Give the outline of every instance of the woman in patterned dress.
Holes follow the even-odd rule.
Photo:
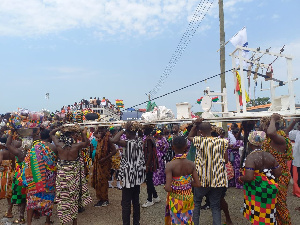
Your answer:
[[[253,224],[261,224],[276,225],[276,220],[275,216],[276,212],[276,206],[278,189],[278,185],[275,180],[279,178],[281,174],[281,167],[273,156],[269,153],[264,151],[260,148],[266,136],[265,132],[261,131],[254,131],[250,133],[248,140],[249,140],[248,148],[252,151],[247,157],[244,166],[244,175],[239,178],[239,182],[244,184],[244,217],[248,219]]]
[[[266,117],[262,118],[261,123],[261,128],[267,132],[267,138],[263,144],[262,149],[272,154],[280,165],[282,170],[282,175],[280,176],[278,181],[279,191],[277,196],[278,200],[276,206],[277,211],[276,215],[277,225],[287,224],[287,225],[291,224],[291,220],[289,211],[287,207],[287,202],[286,204],[287,196],[288,186],[291,176],[290,172],[287,165],[287,161],[291,160],[293,159],[292,152],[292,146],[290,141],[287,137],[284,131],[279,130],[279,125],[278,121],[283,119],[280,115],[275,113],[270,117]]]
[[[162,132],[161,130],[157,130],[155,136],[155,138],[157,153],[159,168],[153,174],[153,182],[155,186],[165,184],[166,180],[165,169],[165,155],[169,147],[169,145],[166,138],[163,135],[162,137]]]
[[[234,178],[230,180],[229,179],[228,186],[231,187],[235,187],[240,189],[244,187],[238,183],[238,179],[240,176],[240,159],[239,148],[244,146],[243,140],[239,140],[238,138],[239,130],[235,129],[237,130],[233,130],[232,133],[234,136],[236,140],[234,144],[229,143],[228,152],[228,159],[231,163],[234,169]]]

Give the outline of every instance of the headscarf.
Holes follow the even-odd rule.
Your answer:
[[[263,131],[252,131],[249,135],[248,139],[249,143],[255,146],[261,146],[262,144],[266,138],[266,133]]]

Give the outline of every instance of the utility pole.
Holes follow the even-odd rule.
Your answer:
[[[223,90],[223,88],[226,88],[225,73],[225,39],[224,22],[224,15],[223,4],[223,0],[219,0],[219,13],[220,31],[220,60],[221,78],[221,93]],[[222,96],[222,100],[223,102],[223,98]],[[222,109],[223,111],[223,106]]]
[[[223,0],[219,0],[219,13],[220,39],[220,64],[221,76],[220,74],[221,80],[221,92],[223,92],[223,88],[226,88],[225,73],[225,39],[224,20],[224,15],[223,4]],[[227,131],[227,125],[226,123],[222,123],[222,126],[225,131]],[[222,95],[221,98],[222,103],[225,100]],[[222,112],[224,112],[224,104],[222,104]]]

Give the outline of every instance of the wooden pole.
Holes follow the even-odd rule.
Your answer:
[[[219,0],[219,13],[220,31],[220,61],[221,79],[221,90],[222,92],[225,87],[226,89],[225,72],[225,39],[224,20],[224,15],[223,4],[223,0]],[[227,130],[227,124],[223,123],[223,128],[226,132]],[[221,100],[223,103],[224,99],[223,96],[221,96]],[[224,105],[222,105],[222,112],[224,112]]]

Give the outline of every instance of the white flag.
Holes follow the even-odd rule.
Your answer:
[[[235,47],[240,46],[244,47],[248,47],[247,35],[246,28],[245,26],[244,28],[243,28],[236,34],[230,39],[230,41]]]
[[[236,34],[230,39],[230,41],[235,47],[239,46],[244,47],[248,47],[247,35],[246,28],[246,27],[244,27]],[[246,50],[243,50],[243,54],[242,55],[243,57],[248,59],[247,54],[250,51]],[[239,59],[236,59],[236,64],[239,65]],[[243,66],[247,66],[247,64],[245,61]]]

